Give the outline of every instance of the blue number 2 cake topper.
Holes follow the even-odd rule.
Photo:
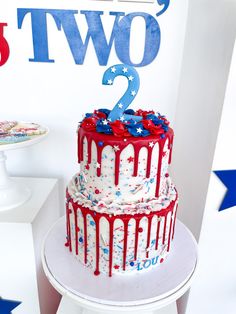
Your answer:
[[[128,82],[128,88],[124,94],[116,104],[113,109],[110,113],[108,117],[109,121],[121,120],[125,120],[132,119],[136,121],[140,121],[143,117],[125,114],[125,111],[134,99],[138,92],[140,83],[139,76],[136,70],[132,67],[127,65],[122,64],[118,64],[112,66],[106,70],[103,76],[102,83],[105,85],[113,85],[114,79],[118,76],[123,76],[127,78]]]

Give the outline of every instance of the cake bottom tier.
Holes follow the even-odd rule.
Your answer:
[[[75,203],[67,190],[67,195],[66,218],[67,240],[65,244],[80,262],[93,270],[95,275],[102,273],[112,276],[112,274],[123,274],[134,273],[148,270],[163,262],[168,255],[174,235],[177,207],[178,199],[176,193],[176,199],[170,202],[169,206],[159,211],[155,211],[148,213],[129,215],[124,214],[120,215],[113,215],[106,213],[97,212]]]

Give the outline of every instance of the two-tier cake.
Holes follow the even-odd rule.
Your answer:
[[[86,114],[78,129],[78,158],[80,165],[80,171],[71,180],[67,189],[66,218],[67,238],[66,245],[79,261],[94,271],[95,276],[101,273],[109,275],[135,273],[151,269],[164,261],[171,247],[171,243],[174,235],[178,197],[176,190],[169,176],[168,167],[171,161],[171,157],[173,138],[173,130],[169,127],[169,123],[165,117],[153,111],[133,110],[122,110],[123,105],[120,101],[112,111],[105,109],[99,109]],[[122,65],[116,65],[106,71],[112,75],[107,84],[112,84],[114,79],[117,75],[125,75],[133,93],[137,91],[132,90],[132,84],[135,79],[133,68]]]

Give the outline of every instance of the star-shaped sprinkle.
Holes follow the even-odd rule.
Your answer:
[[[125,66],[122,70],[123,73],[127,73],[128,71],[128,70]]]
[[[115,269],[119,269],[121,267],[119,265],[115,265],[114,268]]]
[[[134,160],[135,159],[131,156],[127,159],[129,163],[133,162]]]
[[[136,91],[134,89],[132,92],[131,90],[131,95],[134,96],[136,95]]]
[[[129,81],[133,81],[134,77],[133,76],[129,76],[128,79]]]
[[[110,85],[114,84],[112,83],[114,82],[110,79],[106,82]]]
[[[136,130],[138,134],[141,134],[143,132],[142,128],[137,128]]]
[[[85,166],[86,170],[89,170],[90,168],[89,164],[88,164]]]
[[[96,164],[96,168],[100,168],[100,163],[97,162]]]
[[[112,73],[115,73],[116,72],[116,68],[114,67],[112,67],[111,70]]]
[[[120,109],[124,107],[123,106],[120,102],[118,105],[118,106]]]
[[[114,145],[113,148],[114,151],[116,152],[120,150],[119,146],[118,145]]]
[[[153,148],[154,144],[154,142],[150,142],[149,145],[149,147]]]
[[[107,125],[108,123],[108,121],[106,119],[102,121],[103,125]]]

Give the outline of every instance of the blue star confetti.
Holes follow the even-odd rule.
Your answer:
[[[219,170],[217,171],[213,171],[216,175],[226,187],[227,189],[227,191],[223,200],[220,206],[219,211],[221,211],[231,207],[236,206],[236,170]]]
[[[11,314],[12,310],[13,310],[22,303],[20,301],[16,301],[12,300],[2,299],[0,296],[0,313],[3,314]]]

